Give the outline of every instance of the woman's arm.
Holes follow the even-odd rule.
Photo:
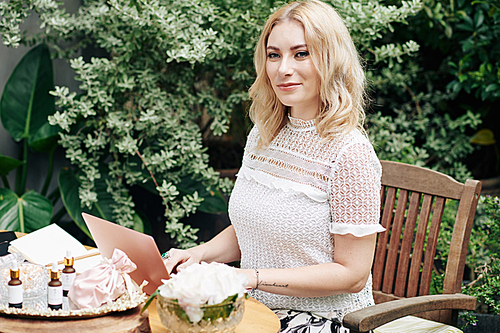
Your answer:
[[[218,262],[225,263],[239,260],[241,255],[234,228],[232,225],[225,229],[208,242],[197,246],[187,250],[172,249],[168,251],[170,255],[168,259],[164,261],[168,271],[180,270],[194,263],[198,263],[202,261],[210,263],[215,261]]]
[[[259,269],[259,282],[258,289],[264,291],[277,294],[302,297],[312,297],[325,296],[344,293],[353,293],[361,291],[365,285],[370,273],[373,259],[376,240],[376,234],[360,237],[356,237],[350,234],[334,236],[335,248],[335,262],[331,263],[287,269]],[[247,269],[241,271],[249,277],[249,287],[256,288],[257,280],[255,270]]]

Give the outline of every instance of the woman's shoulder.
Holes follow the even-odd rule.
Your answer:
[[[257,145],[260,135],[259,131],[256,125],[253,125],[247,137],[246,145],[246,149],[252,148],[257,146]]]
[[[328,141],[326,145],[327,146],[327,150],[330,156],[337,156],[347,151],[357,150],[362,151],[373,151],[373,146],[370,141],[368,137],[362,132],[356,128],[343,135],[340,135]]]

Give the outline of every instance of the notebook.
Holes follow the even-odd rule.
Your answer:
[[[54,223],[11,241],[8,250],[11,253],[19,252],[23,254],[26,259],[31,262],[42,265],[52,265],[52,262],[56,261],[64,267],[62,264],[67,250],[70,250],[75,260],[74,264],[74,268],[80,273],[100,263],[101,258],[97,249],[88,250],[76,239],[58,225]]]
[[[132,279],[139,285],[145,280],[149,282],[142,290],[151,296],[162,283],[161,280],[170,278],[169,274],[164,264],[153,237],[102,219],[82,212],[82,216],[102,256],[102,257],[111,258],[115,247],[126,253],[129,258],[137,265],[137,269],[129,274]]]

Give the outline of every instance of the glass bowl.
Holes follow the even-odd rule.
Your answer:
[[[233,301],[219,305],[201,305],[204,314],[202,319],[197,323],[191,323],[187,315],[176,300],[169,299],[158,295],[157,306],[157,310],[162,323],[171,333],[226,333],[233,332],[242,319],[244,308],[245,297],[240,297]]]

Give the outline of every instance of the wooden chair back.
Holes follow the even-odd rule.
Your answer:
[[[465,262],[471,230],[482,184],[475,180],[468,180],[463,184],[444,174],[421,167],[395,162],[381,161],[382,167],[381,208],[381,224],[387,230],[379,234],[376,249],[372,273],[373,277],[373,289],[375,304],[402,298],[428,295],[429,293],[438,237],[445,204],[447,200],[455,200],[459,201],[445,272],[443,294],[453,294],[461,291]],[[453,323],[455,314],[450,311],[427,312],[422,317],[446,323]]]

